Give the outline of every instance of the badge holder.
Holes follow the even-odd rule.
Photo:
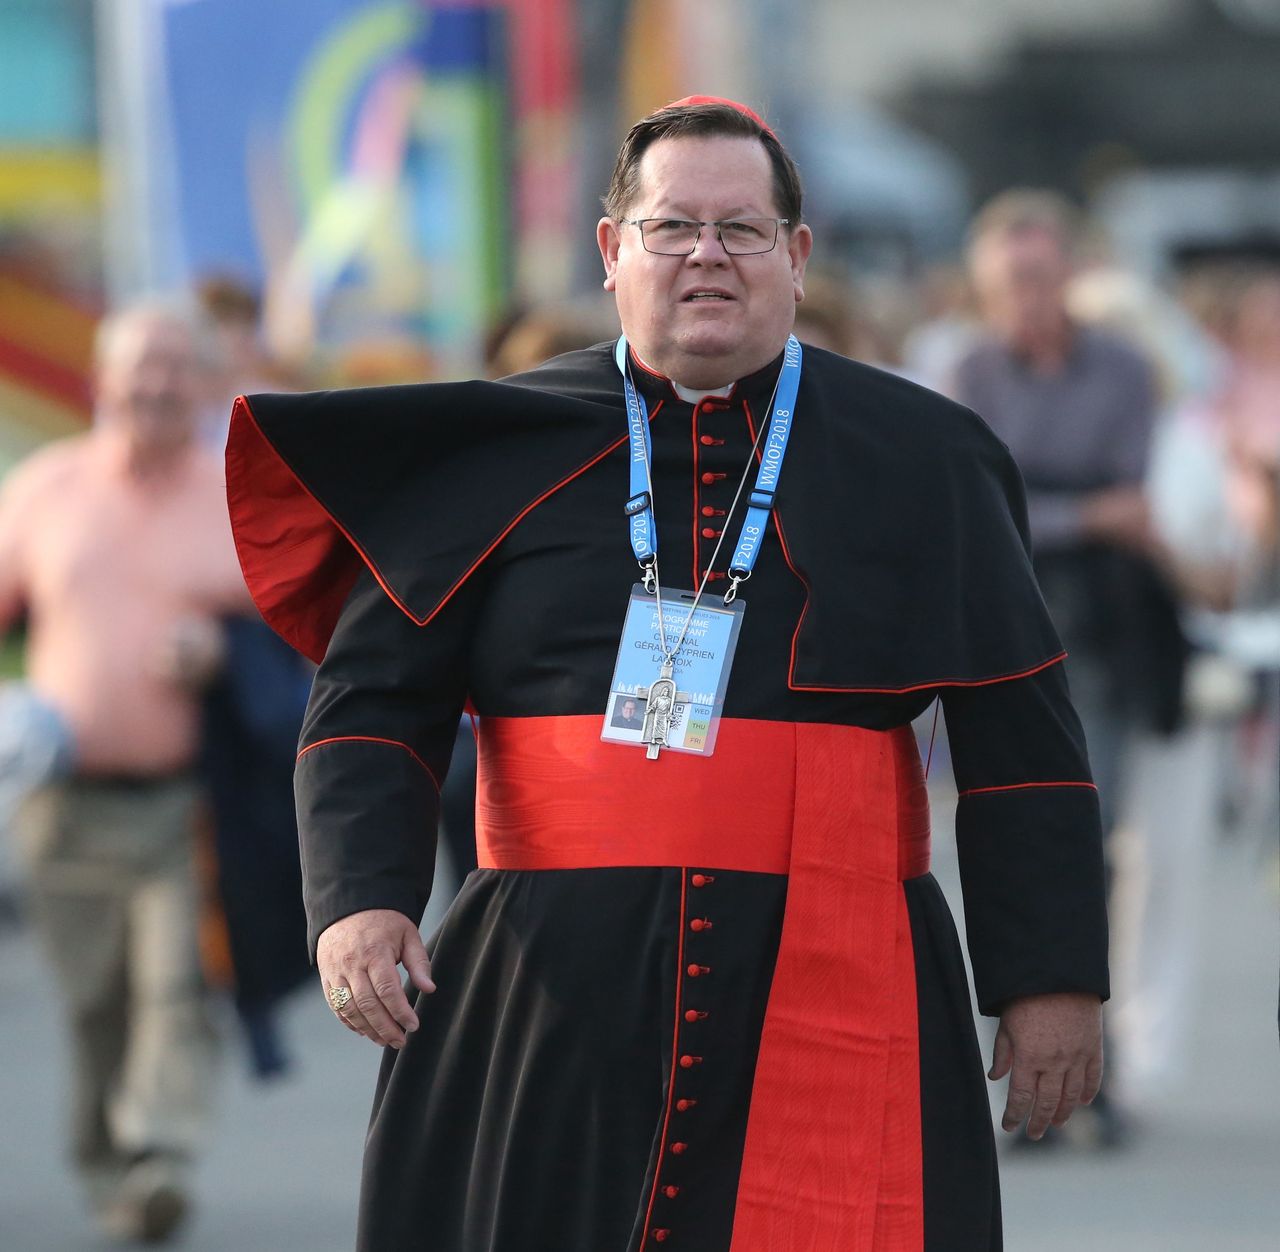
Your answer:
[[[726,606],[719,599],[699,604],[688,624],[685,641],[675,657],[670,674],[663,674],[664,652],[658,614],[658,600],[640,584],[632,585],[602,729],[601,740],[647,748],[649,757],[657,757],[659,748],[709,757],[714,749],[722,707],[745,607],[740,599]],[[668,640],[677,638],[694,602],[695,592],[662,588],[662,624]]]

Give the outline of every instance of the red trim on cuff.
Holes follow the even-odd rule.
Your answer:
[[[1048,782],[1034,782],[975,788],[961,791],[958,795],[957,799],[977,795],[1028,789],[1055,788],[1079,788],[1097,791],[1096,783],[1084,781],[1050,781]]]
[[[400,741],[372,736],[337,736],[314,742],[300,750],[297,756],[297,761],[317,747],[344,742],[355,742],[372,743],[398,747],[410,755],[413,759],[426,773],[431,780],[437,792],[441,791],[441,785],[434,772],[412,748]]]

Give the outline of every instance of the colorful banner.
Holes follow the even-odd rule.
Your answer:
[[[160,8],[159,52],[168,129],[167,143],[178,266],[187,281],[213,272],[239,274],[264,287],[273,345],[295,359],[314,348],[362,340],[428,344],[438,377],[471,371],[486,323],[504,300],[509,272],[505,127],[507,110],[506,17],[502,4],[427,4],[397,0],[166,0]]]

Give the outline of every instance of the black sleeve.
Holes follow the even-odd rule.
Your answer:
[[[1029,994],[1075,991],[1108,996],[1107,931],[1101,825],[1080,722],[1070,702],[1063,664],[1055,664],[1030,676],[987,685],[946,689],[943,701],[957,787],[956,835],[968,941],[979,1007],[984,1014],[997,1015],[1009,999]]]
[[[328,925],[351,913],[374,908],[395,909],[420,922],[433,881],[440,787],[448,769],[468,687],[467,644],[480,592],[478,576],[467,581],[426,626],[418,626],[392,602],[367,570],[352,587],[314,682],[301,734],[295,786],[309,942],[313,958],[319,936]]]

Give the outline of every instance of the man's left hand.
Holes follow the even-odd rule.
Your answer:
[[[1085,993],[1055,993],[1014,998],[1004,1007],[995,1041],[992,1066],[988,1076],[993,1082],[1010,1074],[1008,1096],[1002,1122],[1002,1129],[1012,1133],[1026,1120],[1028,1138],[1039,1140],[1050,1125],[1063,1126],[1078,1105],[1091,1103],[1099,1091],[1103,1067],[1101,1003],[1096,995]]]
[[[226,647],[225,631],[217,619],[189,617],[176,621],[162,638],[151,660],[151,669],[155,676],[189,691],[198,692],[210,684],[220,671],[225,661]]]

